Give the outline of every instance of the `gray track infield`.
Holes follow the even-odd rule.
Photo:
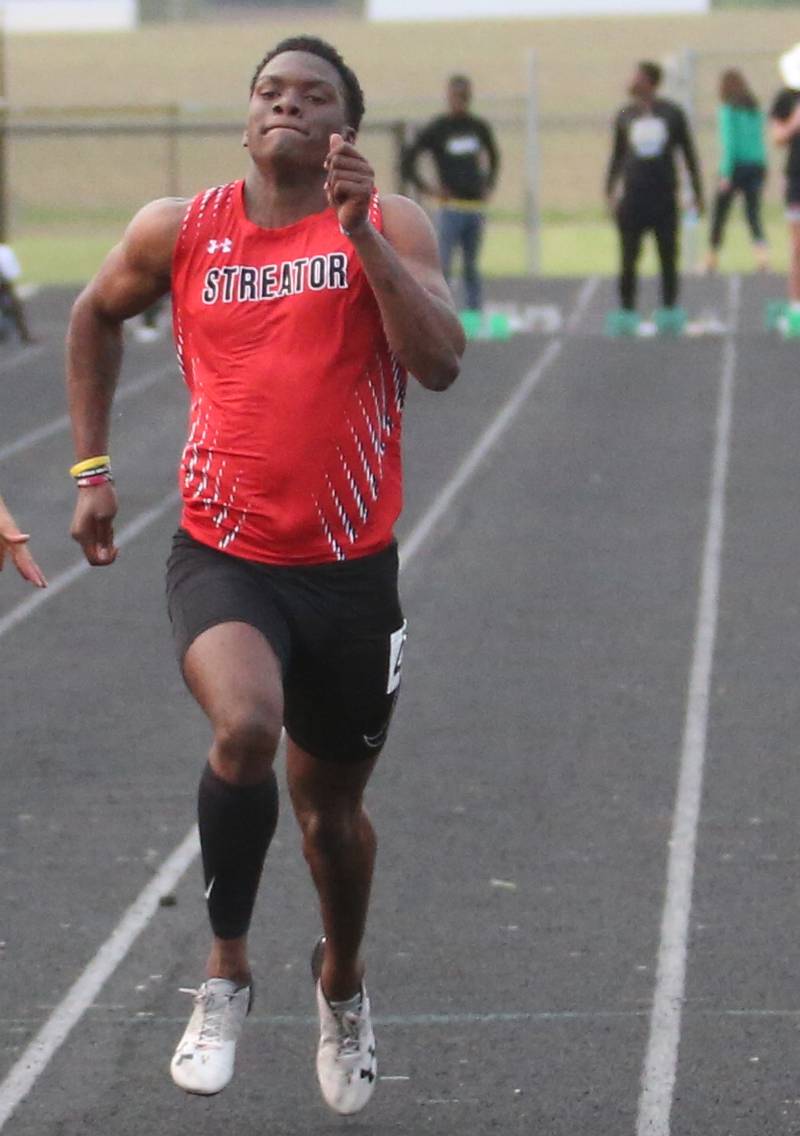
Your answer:
[[[405,431],[407,502],[398,531],[409,636],[400,709],[368,796],[381,847],[366,949],[382,1079],[367,1111],[347,1122],[326,1111],[314,1081],[315,1020],[308,957],[319,924],[286,795],[251,934],[257,989],[232,1085],[215,1099],[187,1098],[170,1083],[167,1064],[191,1007],[179,987],[199,984],[208,943],[200,876],[191,837],[196,785],[210,737],[175,667],[163,597],[163,566],[177,518],[175,470],[187,411],[170,343],[129,341],[112,438],[125,545],[114,567],[84,571],[67,534],[73,497],[61,362],[70,294],[45,290],[30,302],[38,347],[0,346],[0,486],[53,586],[39,597],[6,569],[0,578],[0,1120],[3,1136],[142,1136],[390,1134],[593,1136],[780,1136],[800,1132],[797,863],[800,786],[800,527],[798,516],[800,345],[764,331],[763,305],[783,290],[777,277],[687,279],[683,298],[691,319],[717,331],[682,339],[606,339],[601,329],[614,297],[611,280],[493,281],[490,300],[532,330],[470,346],[459,383],[443,396],[411,386]],[[645,283],[643,307],[656,305],[652,282]]]

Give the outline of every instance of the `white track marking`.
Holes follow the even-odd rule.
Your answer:
[[[28,1094],[44,1068],[92,1003],[103,986],[126,956],[132,944],[157,911],[161,897],[173,890],[199,852],[199,840],[195,826],[161,866],[158,872],[125,913],[113,931],[16,1063],[0,1086],[0,1129],[20,1102]]]
[[[0,1129],[30,1091],[53,1057],[82,1018],[103,986],[122,962],[157,910],[158,898],[175,887],[200,852],[194,825],[129,909],[0,1084]],[[561,350],[562,340],[553,340],[473,446],[469,453],[414,527],[400,549],[400,568],[406,567],[430,535],[441,515],[474,474],[488,453],[511,423],[515,415]],[[47,590],[35,594],[15,607],[0,623],[0,637],[88,570],[89,565],[83,562],[54,578]],[[117,543],[119,547],[133,539],[177,501],[178,493],[173,493],[122,530]],[[578,305],[587,303],[597,282],[587,281],[579,292]]]
[[[668,859],[666,890],[663,908],[657,970],[647,1050],[643,1068],[637,1122],[637,1136],[668,1136],[677,1069],[685,984],[697,838],[701,810],[714,650],[718,619],[727,476],[729,461],[736,359],[735,329],[738,322],[741,280],[735,275],[729,285],[729,333],[724,342],[716,422],[715,442],[700,585],[678,781]]]
[[[48,602],[89,571],[91,567],[86,560],[81,560],[50,580],[46,589],[38,589],[14,607],[4,616],[0,618],[0,638],[43,605]],[[120,531],[115,541],[118,548],[124,547],[135,539],[150,525],[179,503],[180,495],[175,489],[155,505],[141,513]],[[111,566],[106,568],[94,570],[109,570]]]
[[[400,549],[400,565],[401,569],[431,534],[454,499],[472,477],[482,462],[514,420],[516,415],[541,380],[548,368],[560,353],[563,345],[563,338],[559,337],[551,341],[542,354],[486,428],[473,447],[440,492]],[[589,277],[580,287],[573,310],[567,320],[566,329],[569,335],[576,330],[599,283],[599,277]]]
[[[400,547],[400,568],[404,567],[429,537],[452,502],[472,477],[485,458],[511,423],[550,365],[560,353],[562,348],[562,340],[553,340],[548,345],[534,366],[527,374],[478,439],[475,444],[436,497],[432,504]]]
[[[0,446],[0,462],[49,438],[70,427],[69,415],[64,414],[45,423],[20,436],[12,442]],[[177,375],[177,367],[174,362],[147,373],[141,377],[121,385],[115,395],[115,406],[122,402],[143,392],[173,374]]]
[[[566,330],[568,334],[573,334],[577,331],[584,316],[587,307],[594,295],[599,283],[599,277],[595,276],[586,279],[579,290],[575,305],[566,323]]]

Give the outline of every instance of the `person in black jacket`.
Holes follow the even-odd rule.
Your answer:
[[[480,311],[482,304],[482,284],[478,264],[484,221],[483,204],[495,186],[499,167],[499,154],[492,129],[486,121],[471,114],[472,86],[467,76],[455,75],[449,79],[446,92],[448,112],[435,118],[423,128],[404,155],[403,174],[421,192],[440,199],[439,232],[440,254],[445,276],[450,282],[454,255],[457,249],[461,249],[467,308]],[[418,159],[425,151],[432,157],[438,184],[432,185],[418,173]]]
[[[784,148],[786,153],[785,172],[785,215],[789,230],[790,252],[788,283],[789,309],[793,324],[800,320],[800,43],[780,57],[780,69],[786,85],[775,97],[770,110],[770,132],[773,143]]]
[[[620,110],[615,120],[613,148],[607,171],[605,190],[610,210],[617,220],[621,241],[620,303],[623,310],[634,310],[636,300],[637,266],[643,236],[648,231],[654,232],[661,266],[661,294],[664,308],[674,308],[678,294],[678,183],[674,152],[681,151],[689,174],[696,212],[703,212],[703,195],[699,168],[688,122],[683,110],[675,103],[657,96],[663,70],[654,62],[641,62],[637,67],[629,87],[631,102]]]

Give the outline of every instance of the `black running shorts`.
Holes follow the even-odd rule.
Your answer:
[[[222,622],[245,622],[263,633],[282,664],[284,691],[284,722],[288,735],[300,747],[318,758],[349,762],[376,755],[384,744],[398,691],[406,631],[398,595],[398,556],[395,542],[379,553],[353,560],[320,565],[276,566],[241,559],[205,546],[180,528],[174,536],[166,577],[168,607],[179,662],[198,634]]]
[[[785,187],[786,220],[793,222],[797,222],[800,218],[800,177],[796,174],[792,174],[787,176]]]

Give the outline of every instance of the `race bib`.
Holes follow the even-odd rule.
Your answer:
[[[386,694],[390,694],[398,688],[401,678],[404,645],[407,637],[407,621],[404,621],[401,627],[391,634],[389,648],[389,668],[387,688]]]

